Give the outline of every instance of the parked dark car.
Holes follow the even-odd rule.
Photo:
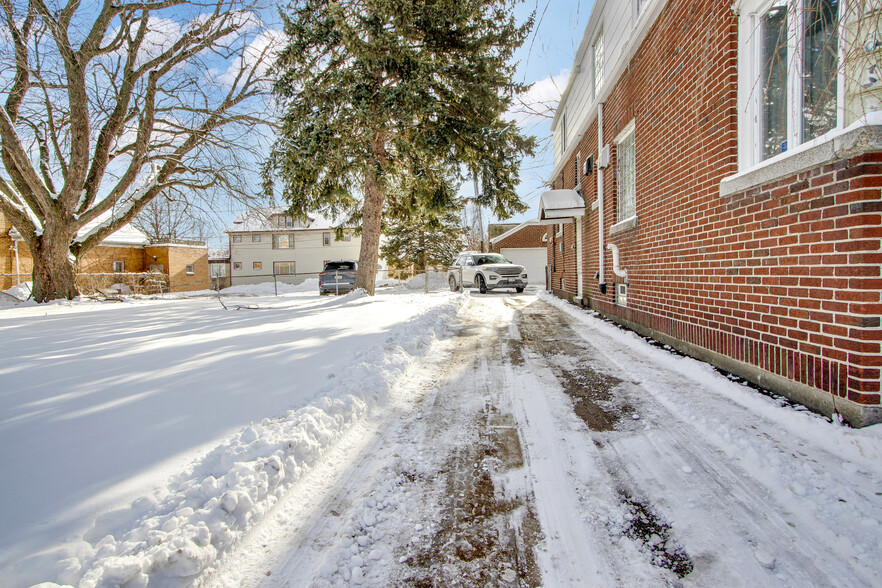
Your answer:
[[[321,295],[332,294],[344,294],[349,292],[354,289],[357,269],[357,261],[331,261],[326,264],[323,270],[319,275],[319,291]]]

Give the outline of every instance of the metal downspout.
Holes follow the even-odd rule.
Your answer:
[[[603,103],[599,103],[598,108],[598,195],[598,244],[599,260],[598,283],[601,292],[605,292],[605,282],[604,259],[605,250],[604,245],[604,167],[600,166],[603,150]]]

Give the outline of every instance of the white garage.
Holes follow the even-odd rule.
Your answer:
[[[543,247],[535,248],[501,248],[500,253],[512,262],[518,264],[522,265],[526,268],[529,283],[544,285],[547,259],[547,249]]]

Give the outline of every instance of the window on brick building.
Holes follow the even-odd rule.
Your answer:
[[[115,260],[112,265],[113,269],[112,271],[115,273],[124,273],[125,269],[124,265],[125,267],[124,261],[120,260]]]
[[[747,0],[742,8],[740,28],[740,61],[747,75],[740,76],[739,99],[743,106],[742,141],[742,165],[749,166],[759,163],[827,133],[840,125],[842,120],[839,48],[839,24],[840,0]]]
[[[631,121],[615,140],[616,147],[617,222],[621,222],[636,216],[636,137],[634,121]]]
[[[187,264],[185,267],[185,273],[188,275],[194,275],[195,273],[195,268],[193,264]]]
[[[213,279],[214,278],[226,277],[226,263],[209,263],[210,275]]]

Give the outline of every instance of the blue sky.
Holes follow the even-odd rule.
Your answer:
[[[564,87],[595,0],[526,0],[515,8],[516,17],[522,22],[535,10],[536,16],[535,25],[524,44],[516,54],[518,81],[534,85],[528,100],[538,99],[553,107]],[[485,223],[502,222],[519,222],[538,217],[539,196],[545,189],[544,184],[550,176],[553,168],[553,159],[550,135],[551,111],[548,117],[533,117],[522,125],[525,132],[537,136],[538,144],[536,156],[525,160],[521,167],[521,183],[518,188],[518,193],[523,201],[530,207],[528,211],[508,219],[495,219],[488,211],[484,212]],[[218,228],[223,230],[241,210],[234,206],[235,210],[216,210],[217,215],[223,226]],[[227,247],[226,236],[222,234],[209,241],[212,247]],[[473,194],[473,185],[467,184],[462,187],[462,194],[469,195]]]
[[[519,6],[516,13],[521,20],[526,19],[532,10],[536,12],[536,25],[522,48],[517,53],[519,81],[535,84],[531,94],[548,99],[559,95],[563,90],[592,8],[595,0],[528,0]],[[526,160],[521,168],[521,184],[517,190],[521,198],[531,209],[526,212],[503,222],[521,222],[538,216],[539,195],[546,189],[543,185],[553,172],[553,159],[550,132],[551,118],[534,120],[524,126],[525,131],[536,136],[539,141],[536,157]],[[503,219],[490,219],[495,223]]]

